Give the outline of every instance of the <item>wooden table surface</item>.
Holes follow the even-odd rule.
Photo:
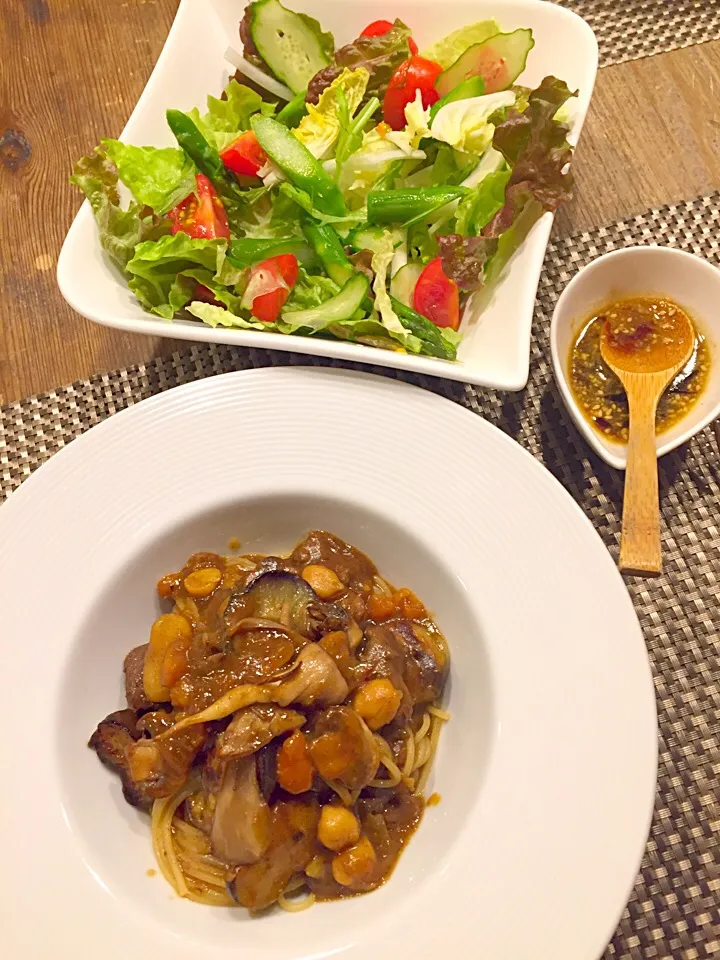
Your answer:
[[[0,324],[0,405],[86,376],[177,351],[180,342],[128,335],[92,324],[75,314],[63,301],[55,282],[56,261],[65,233],[80,203],[80,195],[67,181],[73,162],[94,147],[102,136],[118,136],[151,72],[177,8],[177,0],[0,0]],[[649,206],[677,201],[720,188],[720,124],[716,102],[720,91],[720,40],[602,69],[576,161],[577,197],[556,219],[556,233],[568,234],[645,210]]]

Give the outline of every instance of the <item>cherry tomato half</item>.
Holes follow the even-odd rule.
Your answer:
[[[238,175],[251,176],[256,176],[261,168],[266,164],[268,159],[267,155],[260,145],[253,131],[247,131],[234,140],[220,155],[222,160],[226,167]]]
[[[391,78],[383,103],[383,119],[395,130],[401,130],[406,126],[405,107],[416,99],[417,90],[421,91],[423,107],[428,108],[440,98],[434,85],[443,68],[436,62],[417,56],[413,56],[399,66]]]
[[[424,269],[417,282],[414,293],[414,307],[416,311],[424,316],[439,327],[449,327],[456,331],[460,325],[459,292],[456,283],[448,278],[444,273],[442,265],[442,259],[438,257],[429,263]]]
[[[191,237],[203,239],[230,238],[230,233],[227,215],[221,200],[211,182],[206,175],[199,173],[196,177],[196,192],[188,196],[169,212],[168,216],[172,223],[171,234],[182,232]]]
[[[266,260],[256,265],[252,269],[248,287],[255,282],[262,291],[253,297],[251,312],[256,318],[264,322],[273,322],[277,319],[297,280],[299,269],[297,258],[292,254],[284,254]]]
[[[393,27],[393,23],[387,20],[377,20],[368,25],[359,36],[372,37],[381,36],[390,31]],[[417,44],[411,36],[408,40],[408,46],[412,55],[417,55],[419,51]]]

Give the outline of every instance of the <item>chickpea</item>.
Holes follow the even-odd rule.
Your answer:
[[[149,644],[145,657],[143,679],[143,684],[146,696],[152,701],[161,702],[169,698],[169,689],[163,682],[163,668],[166,658],[172,649],[174,658],[189,646],[192,635],[192,627],[185,617],[175,613],[168,613],[160,616],[152,625]]]
[[[194,598],[204,598],[210,595],[216,588],[222,580],[222,574],[220,570],[214,567],[207,567],[192,572],[183,581],[185,589],[190,596]]]
[[[334,857],[332,863],[332,874],[337,883],[349,887],[366,882],[371,878],[376,862],[376,856],[373,846],[366,836],[362,836],[357,843]]]
[[[318,827],[318,838],[323,845],[334,852],[339,852],[352,845],[357,843],[360,836],[360,826],[358,820],[351,811],[343,807],[335,805],[327,805],[322,807]]]
[[[331,599],[344,590],[345,586],[333,570],[325,566],[321,565],[312,564],[305,567],[302,572],[302,577],[312,588],[319,597],[324,600]]]
[[[390,680],[385,678],[377,678],[369,681],[361,685],[354,695],[353,704],[354,709],[362,718],[370,729],[375,731],[393,720],[396,715],[402,700],[402,693],[396,689]]]

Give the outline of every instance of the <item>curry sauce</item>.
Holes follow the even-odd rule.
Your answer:
[[[610,303],[587,320],[573,342],[569,360],[570,386],[575,400],[584,416],[597,432],[617,442],[628,442],[629,412],[627,397],[619,379],[602,358],[600,342],[603,329],[608,322],[612,325],[615,338],[627,338],[627,349],[641,350],[662,340],[665,328],[669,329],[673,316],[682,309],[668,299],[655,298],[634,298]],[[656,434],[662,434],[681,420],[693,407],[707,385],[710,367],[710,351],[706,340],[694,325],[695,341],[690,359],[673,380],[659,402],[656,420]]]

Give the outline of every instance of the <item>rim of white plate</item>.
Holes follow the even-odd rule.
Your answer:
[[[24,814],[33,825],[31,843],[20,830],[7,831],[5,880],[15,907],[5,935],[37,957],[70,958],[87,947],[118,958],[134,943],[195,959],[199,945],[228,957],[242,943],[245,954],[277,960],[304,957],[365,957],[369,941],[380,960],[411,950],[424,957],[472,938],[479,952],[500,960],[532,955],[537,960],[592,960],[608,941],[626,902],[642,855],[653,805],[657,758],[655,704],[648,660],[632,604],[614,564],[577,505],[542,466],[500,431],[460,406],[414,387],[366,374],[275,367],[230,374],[179,387],[118,414],[67,446],[24,484],[0,511],[0,561],[5,572],[7,665],[11,675],[27,663],[28,610],[40,655],[33,659],[33,711],[22,684],[11,684],[2,708],[9,719],[24,714],[22,737],[11,738],[6,767],[15,779],[42,771],[42,785],[24,798]],[[132,579],[169,545],[172,553],[213,524],[214,535],[243,503],[247,521],[300,514],[309,520],[326,509],[391,576],[422,588],[444,627],[461,609],[475,617],[470,629],[449,638],[456,659],[448,702],[454,717],[443,737],[435,777],[444,802],[429,811],[390,881],[372,896],[251,922],[174,899],[160,879],[143,884],[144,869],[135,855],[149,844],[147,827],[117,802],[119,787],[81,744],[92,703],[94,722],[117,705],[99,706],[119,684],[120,659],[112,660],[114,676],[95,668],[120,620],[148,624],[145,595]],[[40,924],[32,923],[38,897],[32,881],[41,869],[61,877]],[[39,555],[49,567],[39,605],[29,571]],[[477,702],[488,700],[485,731],[472,727]],[[93,667],[77,685],[77,662]]]

